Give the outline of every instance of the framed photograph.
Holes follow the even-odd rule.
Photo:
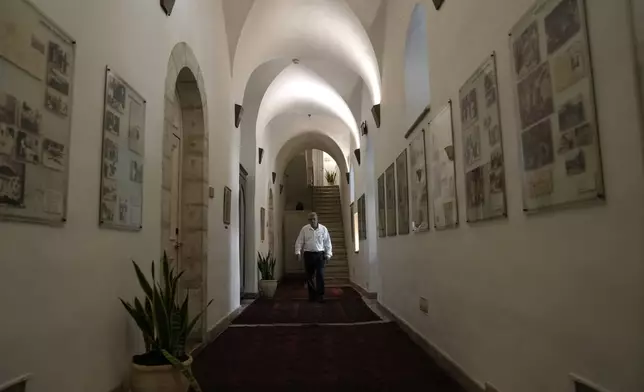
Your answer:
[[[0,30],[11,34],[0,34],[0,67],[2,75],[0,79],[0,220],[61,226],[66,222],[71,131],[71,110],[73,98],[75,69],[75,49],[74,40],[57,27],[55,23],[27,0],[3,0]],[[10,20],[21,22],[7,24]]]
[[[386,217],[385,184],[385,176],[383,173],[378,179],[378,234],[380,238],[386,237]]]
[[[455,169],[455,154],[454,149],[451,101],[428,123],[429,146],[430,150],[429,159],[431,194],[433,217],[433,225],[435,229],[444,229],[457,227],[458,221],[458,205],[456,192]]]
[[[398,227],[398,235],[404,235],[409,234],[410,230],[409,207],[409,192],[408,181],[407,158],[408,158],[407,149],[406,149],[397,157],[396,162],[397,192],[397,205]]]
[[[223,223],[228,226],[231,222],[231,195],[232,193],[230,188],[226,186],[224,187],[223,210]]]
[[[354,202],[350,204],[351,228],[351,242],[354,243],[355,243],[355,229],[356,223],[354,218],[355,208],[355,202]]]
[[[359,240],[367,240],[366,212],[366,208],[365,195],[363,194],[358,200],[358,205],[359,227]]]
[[[144,150],[145,118],[146,102],[144,98],[114,71],[107,67],[105,77],[105,90],[104,115],[102,124],[103,136],[100,197],[99,204],[99,223],[101,227],[119,230],[138,231],[142,229],[144,169]]]
[[[260,240],[263,242],[265,239],[266,219],[266,211],[264,207],[260,207]]]
[[[386,190],[386,204],[387,236],[397,236],[397,215],[396,190],[395,169],[395,165],[391,164],[385,172]]]
[[[429,230],[429,203],[427,174],[426,157],[425,132],[424,127],[415,137],[410,144],[409,148],[410,160],[410,180],[409,184],[411,197],[411,227],[414,232],[420,232]]]
[[[466,213],[468,223],[506,216],[507,212],[506,202],[504,157],[503,152],[502,133],[496,65],[496,57],[492,52],[483,62],[463,85],[459,92],[461,105],[472,91],[476,91],[477,118],[472,122],[462,124],[467,203]],[[533,37],[532,27],[528,27],[529,34],[520,38],[520,44],[514,45],[515,53],[519,53],[515,61],[518,70],[523,73],[526,68],[534,68],[533,59],[539,56],[538,51],[532,54],[533,46],[530,40],[538,40],[538,36]],[[461,112],[468,109],[461,106]]]
[[[519,20],[510,33],[515,100],[520,127],[519,134],[524,211],[533,212],[545,208],[566,205],[574,202],[604,199],[604,186],[596,111],[587,26],[585,0],[541,0]],[[493,157],[483,171],[484,189],[488,189],[487,182],[489,178],[491,189],[501,189],[501,177],[494,173],[494,167],[502,167],[502,153],[492,150]]]

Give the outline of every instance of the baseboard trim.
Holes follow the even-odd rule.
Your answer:
[[[377,304],[380,310],[399,325],[408,336],[417,344],[443,369],[468,392],[485,392],[485,387],[483,386],[473,378],[453,359],[443,351],[424,337],[406,321],[397,315],[378,300]]]
[[[198,355],[205,347],[211,343],[228,328],[234,319],[241,313],[244,308],[243,306],[239,306],[234,310],[224,317],[217,322],[206,334],[205,340],[195,347],[189,354],[194,357]]]
[[[376,300],[378,296],[378,294],[374,292],[370,292],[368,291],[360,285],[354,282],[355,281],[350,281],[351,287],[352,287],[357,291],[364,297],[368,299],[372,299]]]

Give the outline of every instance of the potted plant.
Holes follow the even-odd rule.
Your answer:
[[[271,298],[274,296],[277,286],[277,280],[275,280],[274,269],[275,271],[276,260],[270,251],[265,256],[258,252],[258,260],[257,264],[261,275],[261,279],[259,283],[260,294],[269,298]]]
[[[152,261],[152,283],[148,281],[137,264],[133,261],[136,276],[145,295],[144,299],[135,298],[132,303],[120,300],[141,331],[145,345],[145,353],[133,356],[131,384],[131,392],[154,392],[158,391],[177,392],[187,392],[190,386],[194,392],[202,392],[191,371],[192,357],[186,353],[186,341],[211,301],[206,306],[202,311],[191,320],[188,316],[188,295],[182,301],[178,301],[178,284],[183,272],[177,274],[169,265],[165,252],[161,264],[161,274],[156,281],[154,263]]]
[[[327,170],[325,173],[325,176],[328,184],[331,185],[335,185],[336,178],[337,176],[337,172],[333,171],[333,172]]]

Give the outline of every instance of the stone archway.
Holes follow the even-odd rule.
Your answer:
[[[181,290],[189,296],[189,314],[193,316],[199,313],[206,303],[207,293],[207,266],[208,254],[207,249],[208,217],[208,150],[207,103],[202,72],[192,50],[184,43],[179,43],[173,48],[168,64],[168,71],[165,82],[164,125],[162,169],[162,180],[161,239],[162,249],[179,269],[185,271],[180,283]],[[207,320],[205,313],[200,324],[195,327],[191,340],[202,340],[206,330]]]

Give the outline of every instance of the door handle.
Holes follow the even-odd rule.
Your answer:
[[[177,249],[181,247],[182,247],[183,243],[179,241],[177,241],[174,246],[175,249]]]

